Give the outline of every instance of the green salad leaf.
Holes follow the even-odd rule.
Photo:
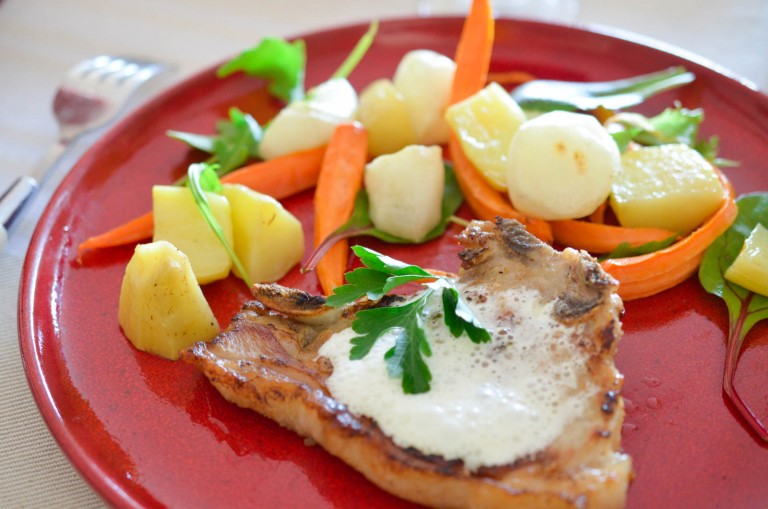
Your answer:
[[[212,154],[207,163],[217,163],[216,172],[219,177],[240,167],[249,159],[258,157],[258,147],[263,135],[262,129],[258,123],[251,115],[244,113],[236,108],[230,108],[228,120],[219,120],[216,125],[216,135],[204,135],[171,130],[167,131],[167,136],[181,141],[194,148]]]
[[[216,170],[216,165],[212,165],[207,163],[197,163],[189,166],[188,171],[188,186],[201,213],[219,240],[225,248],[236,268],[249,288],[253,285],[247,273],[231,245],[226,238],[222,229],[209,206],[208,200],[205,194],[206,192],[221,193],[223,188],[218,178]]]
[[[706,291],[723,299],[728,309],[729,325],[723,385],[726,394],[746,421],[762,440],[768,441],[768,430],[740,397],[733,384],[740,350],[748,333],[757,322],[768,318],[768,296],[757,294],[727,280],[724,276],[725,272],[739,254],[746,239],[757,224],[768,225],[768,192],[743,195],[737,199],[739,212],[733,225],[709,246],[704,255],[699,271],[699,280]]]
[[[431,356],[431,350],[424,326],[424,315],[429,298],[440,291],[444,321],[452,335],[458,338],[464,333],[475,343],[491,341],[490,334],[473,314],[450,278],[434,275],[418,266],[407,264],[361,246],[353,246],[353,250],[364,266],[345,274],[347,283],[335,289],[326,302],[329,306],[338,307],[349,304],[363,297],[376,301],[396,288],[408,283],[418,282],[426,286],[425,290],[406,303],[366,309],[357,312],[351,328],[359,335],[351,340],[350,360],[358,360],[364,358],[383,334],[392,333],[396,334],[395,346],[386,352],[385,358],[390,376],[402,379],[401,385],[405,394],[423,393],[430,390],[431,373],[424,358]]]
[[[674,243],[678,237],[677,235],[673,235],[668,238],[657,241],[648,242],[638,246],[632,247],[629,243],[625,242],[620,244],[612,251],[601,257],[600,256],[600,261],[610,259],[623,258],[642,255],[652,253],[668,247]]]
[[[734,166],[735,162],[717,158],[719,141],[717,137],[713,136],[707,139],[699,139],[699,132],[700,126],[704,119],[704,113],[702,109],[688,109],[678,105],[666,109],[656,116],[648,117],[638,113],[620,113],[612,117],[608,126],[609,131],[623,153],[631,141],[646,146],[654,146],[673,143],[679,143],[687,145],[701,153],[703,157],[719,166]]]

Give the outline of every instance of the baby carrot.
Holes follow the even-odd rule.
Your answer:
[[[456,68],[450,101],[452,105],[472,95],[480,90],[486,85],[493,46],[495,28],[493,14],[489,0],[474,0],[465,20],[455,56]]]
[[[341,124],[336,128],[328,145],[317,182],[314,200],[314,247],[319,246],[325,238],[349,220],[354,208],[355,197],[362,186],[368,146],[368,133],[359,123]],[[322,289],[326,295],[330,295],[335,288],[343,284],[349,256],[348,239],[342,239],[332,246],[318,263],[315,270]]]
[[[316,184],[321,164],[325,151],[325,146],[289,154],[266,161],[254,163],[227,174],[220,179],[224,183],[236,183],[245,185],[257,191],[271,196],[279,200],[311,188]],[[88,238],[78,246],[78,260],[88,251],[133,243],[152,237],[153,233],[153,213],[149,212],[108,231]]]

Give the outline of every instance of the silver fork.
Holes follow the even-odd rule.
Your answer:
[[[71,69],[59,87],[53,101],[52,110],[59,126],[59,138],[39,164],[35,166],[29,174],[18,177],[0,197],[0,249],[5,244],[10,227],[32,195],[74,140],[86,133],[105,125],[115,118],[127,104],[131,96],[144,82],[170,68],[166,64],[141,59],[101,55],[80,62]]]

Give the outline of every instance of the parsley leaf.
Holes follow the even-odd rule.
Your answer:
[[[288,102],[302,99],[304,95],[304,79],[306,60],[306,54],[304,40],[289,42],[281,38],[267,37],[260,41],[258,45],[245,51],[220,67],[217,71],[217,76],[224,77],[236,72],[241,71],[249,75],[270,79],[269,93]]]
[[[364,296],[372,300],[378,300],[387,293],[404,284],[418,281],[428,287],[412,300],[402,305],[392,305],[362,310],[357,313],[352,324],[353,331],[360,334],[351,340],[350,360],[359,360],[366,356],[380,337],[386,333],[396,334],[395,346],[386,352],[385,358],[390,376],[403,379],[401,383],[404,393],[411,394],[427,392],[430,388],[431,374],[424,357],[432,356],[424,325],[424,316],[429,300],[437,291],[441,291],[444,321],[453,336],[459,338],[464,332],[475,344],[492,340],[490,334],[473,314],[450,278],[434,275],[418,266],[408,264],[361,246],[353,246],[353,250],[364,266],[346,274],[346,284],[336,288],[326,302],[329,306],[338,307],[351,303]]]

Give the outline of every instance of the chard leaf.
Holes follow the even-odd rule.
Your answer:
[[[755,324],[764,319],[768,319],[768,296],[757,294],[727,280],[724,276],[725,272],[738,255],[746,239],[757,223],[768,225],[768,193],[755,193],[741,196],[737,201],[739,212],[734,224],[708,247],[705,253],[699,269],[699,280],[706,291],[723,299],[728,309],[729,325],[723,383],[724,391],[739,412],[755,433],[764,441],[768,441],[768,429],[741,399],[733,384],[740,351],[747,334]]]
[[[303,99],[304,95],[304,78],[306,62],[306,54],[304,40],[289,42],[281,38],[267,37],[254,47],[245,51],[216,70],[219,77],[225,77],[233,73],[241,71],[249,75],[271,80],[268,90],[273,95],[287,102]]]

